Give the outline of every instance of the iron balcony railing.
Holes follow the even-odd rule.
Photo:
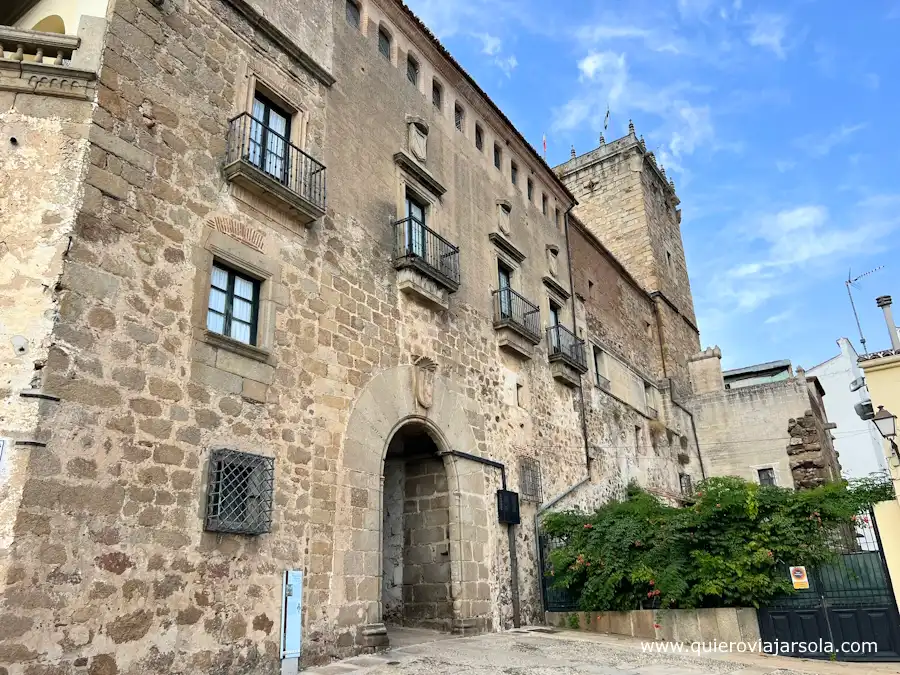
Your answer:
[[[532,342],[536,344],[540,342],[540,311],[538,307],[509,287],[493,291],[494,309],[494,322],[496,328],[508,326],[516,330]]]
[[[230,120],[226,154],[226,165],[240,161],[248,163],[308,202],[316,208],[324,212],[326,201],[326,170],[325,166],[291,143],[287,138],[248,113],[243,113]]]
[[[549,356],[550,361],[561,360],[583,373],[587,371],[587,365],[584,341],[578,337],[562,325],[555,325],[547,329]]]
[[[453,292],[457,290],[460,284],[459,247],[455,246],[432,230],[417,218],[409,217],[394,223],[394,264],[396,268],[413,267]]]

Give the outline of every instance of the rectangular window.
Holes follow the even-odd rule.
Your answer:
[[[246,344],[255,345],[257,341],[257,329],[259,306],[259,296],[260,282],[244,275],[215,261],[212,268],[211,285],[208,305],[207,326],[208,330],[231,338]]]
[[[457,103],[454,108],[455,125],[458,131],[462,132],[464,127],[464,118],[465,114],[463,108]]]
[[[247,157],[250,162],[283,184],[290,183],[290,159],[289,155],[290,143],[290,130],[291,116],[257,91],[254,98],[247,153]]]
[[[493,151],[494,157],[494,166],[499,170],[501,169],[502,161],[502,151],[499,145],[495,143]]]
[[[764,468],[758,470],[758,474],[759,484],[762,486],[777,486],[774,468]]]
[[[385,29],[380,27],[378,33],[378,49],[382,56],[390,61],[391,59],[391,38]]]
[[[557,228],[557,229],[561,229],[561,213],[559,208],[555,208],[555,224]]]
[[[609,381],[606,375],[606,371],[605,356],[602,350],[598,347],[594,346],[593,351],[594,369],[595,373],[596,383],[599,387],[606,389],[609,385]]]
[[[476,147],[479,151],[483,152],[484,142],[484,136],[482,127],[478,124],[476,124],[475,129],[475,143]]]
[[[511,181],[514,186],[518,186],[518,167],[515,162],[511,162],[510,171]]]
[[[561,322],[560,319],[561,308],[558,304],[551,300],[549,301],[550,317],[550,327],[554,327],[559,326]]]
[[[346,20],[349,25],[358,30],[360,29],[361,23],[361,14],[359,5],[353,0],[346,0]]]
[[[679,475],[681,493],[686,496],[693,494],[693,490],[692,479],[690,475],[681,473]]]
[[[516,400],[517,406],[522,407],[524,406],[524,392],[523,394],[524,384],[517,382],[516,385]]]
[[[533,195],[534,185],[532,179],[528,178],[527,181],[527,198],[530,203],[533,199]]]
[[[520,484],[521,498],[525,501],[530,501],[540,503],[542,499],[541,470],[539,461],[531,458],[522,458],[520,464]]]
[[[244,452],[221,449],[212,451],[210,456],[205,527],[206,531],[254,535],[266,533],[271,530],[274,479],[274,459]]]
[[[542,194],[541,201],[542,214],[545,216],[548,215],[548,199],[546,194]]]
[[[671,252],[667,251],[666,252],[666,256],[668,268],[669,268],[670,272],[673,271],[673,261]]]
[[[510,292],[502,292],[506,289],[511,289],[512,270],[498,260],[498,287],[500,291],[499,296],[499,306],[500,318],[505,319],[509,319],[512,315],[512,300]]]
[[[409,56],[407,58],[407,78],[409,82],[418,88],[419,74],[419,65],[413,57]]]
[[[438,110],[442,110],[442,88],[440,84],[437,80],[433,80],[432,87],[432,102],[434,107]]]

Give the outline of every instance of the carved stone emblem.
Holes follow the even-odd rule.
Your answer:
[[[427,125],[423,119],[419,118],[408,118],[408,144],[411,154],[419,161],[423,163],[427,161],[427,141],[429,130]]]
[[[437,365],[432,359],[422,356],[415,362],[414,377],[414,387],[418,404],[427,409],[431,407],[433,403],[434,382]]]
[[[498,227],[501,233],[509,236],[511,228],[511,205],[505,201],[497,201],[498,217]]]
[[[264,238],[264,234],[240,221],[224,216],[216,216],[206,221],[209,226],[259,251],[263,251]]]

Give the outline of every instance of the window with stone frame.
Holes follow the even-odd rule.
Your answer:
[[[346,22],[352,27],[359,30],[361,26],[361,12],[359,4],[353,0],[346,0]]]
[[[441,112],[443,101],[443,89],[440,83],[435,79],[433,79],[432,84],[432,103],[435,109]]]
[[[532,458],[522,458],[520,461],[520,493],[522,501],[529,501],[538,503],[542,503],[542,487],[540,462]]]
[[[542,214],[547,217],[548,214],[548,198],[546,194],[542,194],[541,199],[541,204]]]
[[[495,142],[493,150],[494,160],[494,165],[497,170],[502,170],[502,150],[499,145]]]
[[[693,495],[693,487],[692,480],[691,476],[685,473],[680,473],[679,476],[681,494],[686,496]]]
[[[418,88],[419,80],[419,65],[415,58],[408,54],[407,59],[407,79],[412,85]]]
[[[378,49],[381,55],[389,61],[391,60],[391,56],[392,40],[390,35],[384,27],[379,27],[378,34]]]
[[[480,124],[476,123],[475,128],[475,141],[476,149],[483,153],[484,143],[484,134],[483,129]]]
[[[606,374],[606,368],[605,355],[600,347],[594,346],[593,349],[593,354],[594,370],[596,385],[603,389],[608,389],[610,385],[610,382]]]
[[[532,179],[528,177],[527,182],[527,198],[530,203],[533,200],[534,184]]]
[[[757,470],[759,483],[762,486],[776,486],[777,484],[775,472],[774,468],[769,467],[767,468],[762,468]]]
[[[457,102],[454,107],[454,116],[455,126],[458,131],[464,132],[465,112],[462,106]]]
[[[258,333],[260,281],[252,278],[216,260],[212,267],[206,325],[208,330],[249,345],[256,345]]]
[[[218,449],[210,453],[205,526],[206,531],[237,534],[258,535],[271,531],[274,482],[274,458],[227,449]]]
[[[518,186],[518,166],[516,162],[512,161],[510,165],[510,172],[511,182],[514,186]]]

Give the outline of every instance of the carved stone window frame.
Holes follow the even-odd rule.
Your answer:
[[[273,84],[271,78],[263,76],[251,66],[247,69],[246,88],[239,112],[244,112],[252,116],[256,92],[260,93],[290,115],[290,142],[302,151],[307,152],[307,139],[310,120],[310,115],[303,105],[284,94],[284,89]]]
[[[195,274],[192,319],[193,338],[197,341],[230,351],[250,359],[274,365],[275,322],[277,305],[284,305],[284,290],[281,284],[281,264],[245,243],[217,229],[213,219],[205,224],[201,243],[195,248],[194,255]],[[206,324],[206,313],[209,297],[213,264],[217,259],[229,267],[259,282],[259,303],[256,344],[249,345],[208,330]]]

